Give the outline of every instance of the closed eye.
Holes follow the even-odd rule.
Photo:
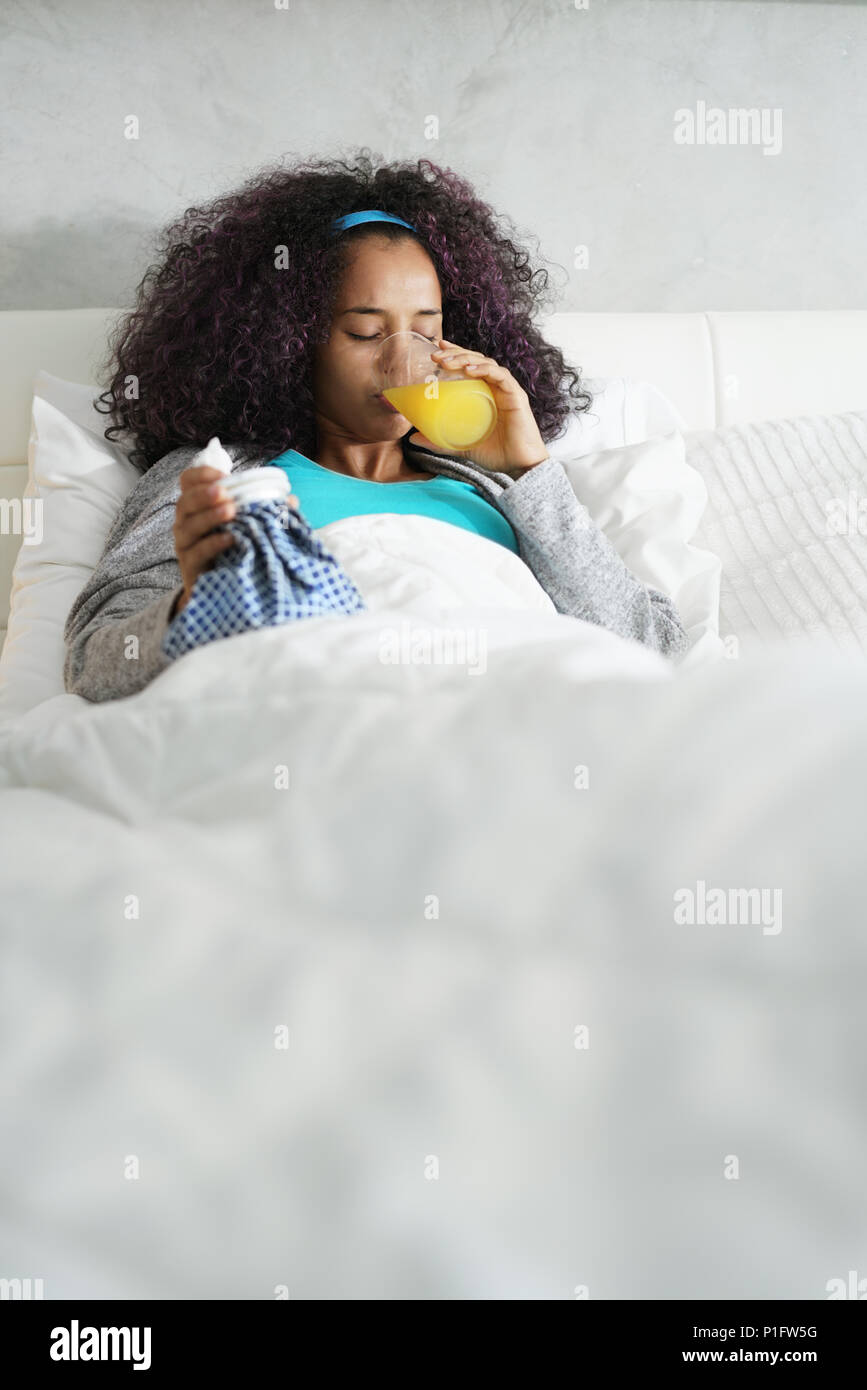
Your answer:
[[[347,331],[349,336],[354,339],[360,341],[374,341],[379,336],[378,334],[366,336],[367,335],[358,335]],[[427,341],[434,343],[437,341],[436,337],[431,337],[427,335],[419,335],[425,337]]]

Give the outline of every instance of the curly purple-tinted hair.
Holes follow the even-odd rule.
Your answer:
[[[544,340],[533,319],[547,298],[549,272],[533,266],[529,253],[513,238],[514,227],[478,198],[467,180],[426,160],[385,164],[363,148],[350,160],[315,159],[251,176],[240,189],[187,212],[160,233],[158,261],[143,275],[133,308],[116,323],[99,379],[109,381],[96,406],[113,420],[103,433],[109,440],[125,434],[131,462],[142,472],[179,445],[204,445],[211,436],[279,454],[290,447],[315,457],[316,429],[312,385],[313,347],[328,338],[333,308],[350,247],[365,236],[416,237],[432,259],[442,288],[443,337],[489,356],[509,370],[526,392],[543,440],[559,436],[570,412],[588,410],[593,400],[559,350]],[[362,224],[331,237],[331,219],[366,207],[390,212],[413,224],[416,234],[391,223]]]

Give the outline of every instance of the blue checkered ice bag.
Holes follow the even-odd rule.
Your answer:
[[[225,526],[236,542],[218,553],[210,567],[197,577],[186,606],[171,621],[162,642],[161,649],[171,660],[210,641],[255,629],[328,614],[353,614],[366,608],[354,583],[315,537],[309,523],[283,500],[248,501]]]

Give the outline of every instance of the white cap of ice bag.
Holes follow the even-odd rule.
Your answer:
[[[193,466],[208,466],[221,470],[226,476],[223,486],[228,494],[239,506],[251,501],[266,500],[283,500],[291,494],[291,484],[286,472],[279,467],[265,466],[243,470],[232,477],[232,460],[215,435],[196,456]]]

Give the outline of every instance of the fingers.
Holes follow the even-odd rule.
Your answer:
[[[181,493],[176,510],[178,517],[185,518],[191,516],[207,507],[216,505],[227,500],[229,496],[224,486],[224,477],[215,470],[196,470],[194,471],[218,473],[214,481],[200,481],[192,480],[185,482],[185,474],[181,475]]]
[[[493,359],[476,352],[450,345],[431,353],[438,364],[449,371],[465,373],[468,378],[482,379],[498,388],[503,395],[523,398],[526,394],[523,389],[510,373]]]
[[[174,527],[176,550],[188,550],[199,538],[233,518],[236,512],[236,504],[229,498],[224,502],[191,510],[182,511],[179,502]]]
[[[198,575],[215,555],[221,551],[228,548],[235,543],[235,538],[228,532],[219,531],[209,534],[188,549],[184,556],[185,564],[190,572],[194,575]]]
[[[219,470],[205,466],[184,470],[180,477],[181,495],[177,502],[173,527],[175,549],[187,596],[191,591],[198,575],[209,566],[217,554],[230,548],[236,540],[227,530],[214,528],[221,527],[235,515],[236,505],[224,490],[225,475]]]
[[[492,359],[472,350],[460,348],[454,345],[449,345],[431,352],[432,358],[440,359],[441,364],[455,370],[470,368],[478,369],[482,367],[495,369],[501,372],[505,371]]]
[[[203,484],[218,482],[225,479],[227,475],[220,470],[211,466],[202,465],[187,468],[180,473],[179,478],[182,493],[190,489]]]

